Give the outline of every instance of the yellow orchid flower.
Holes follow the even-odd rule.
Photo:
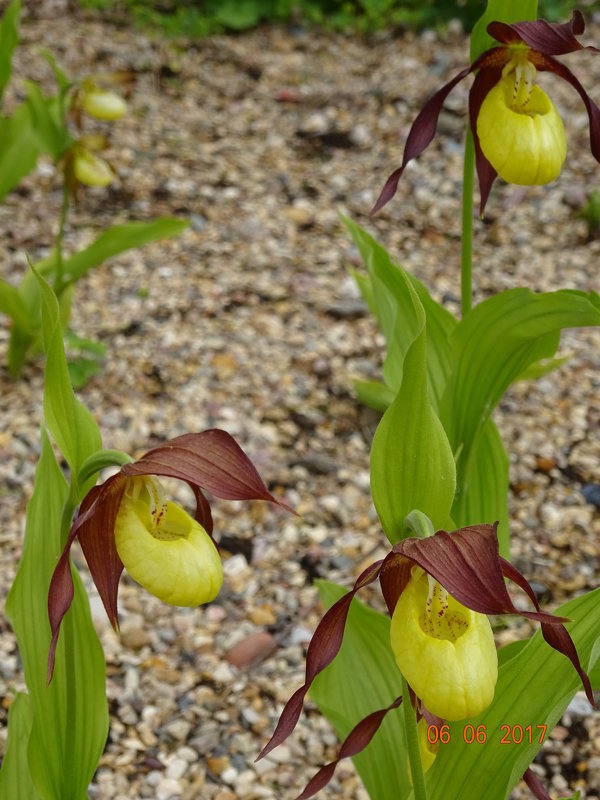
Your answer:
[[[411,577],[397,602],[392,618],[390,634],[392,650],[399,668],[411,687],[430,712],[441,718],[453,721],[475,716],[487,708],[493,699],[498,669],[497,655],[491,627],[487,616],[467,608],[450,595],[438,582],[419,567],[413,567]]]

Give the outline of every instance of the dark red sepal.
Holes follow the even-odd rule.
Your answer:
[[[493,184],[498,174],[481,151],[477,130],[477,121],[483,101],[489,92],[501,78],[502,70],[500,66],[490,66],[489,68],[481,69],[475,77],[469,96],[469,113],[471,130],[474,138],[476,168],[480,192],[480,214],[482,217]]]
[[[376,214],[393,197],[396,192],[399,180],[408,162],[420,155],[430,143],[434,137],[440,112],[449,93],[456,85],[472,71],[474,65],[462,70],[432,96],[425,104],[414,121],[409,132],[406,142],[401,166],[392,173],[387,180],[370,214]]]
[[[136,462],[126,464],[121,471],[125,476],[151,475],[172,477],[203,488],[219,498],[233,500],[263,499],[293,510],[269,493],[253,464],[230,434],[220,429],[210,429],[199,433],[184,434],[152,449]]]
[[[583,46],[575,37],[582,34],[586,28],[583,16],[579,10],[575,10],[570,21],[566,23],[551,23],[545,20],[525,21],[512,24],[494,21],[487,26],[487,31],[494,39],[508,45],[521,43],[525,43],[534,50],[545,55],[562,55],[583,49],[589,49],[596,50],[596,48]]]
[[[398,542],[386,558],[382,570],[382,590],[391,615],[409,574],[403,560],[407,559],[431,575],[457,600],[468,608],[483,614],[516,614],[548,624],[557,624],[565,620],[547,613],[520,611],[514,606],[505,586],[498,546],[497,523],[493,526],[484,524],[465,527],[452,532],[440,531],[425,539],[411,538]],[[392,585],[387,571],[398,570],[403,579]]]
[[[359,577],[355,583],[353,589],[337,601],[326,613],[317,627],[307,650],[305,676],[305,682],[292,696],[284,708],[272,737],[260,753],[257,760],[264,757],[287,738],[293,731],[298,721],[306,694],[317,675],[328,666],[339,652],[351,602],[358,590],[378,579],[382,559],[369,566]]]
[[[342,758],[353,757],[362,751],[371,741],[389,711],[398,708],[401,704],[403,699],[401,695],[387,707],[376,711],[369,714],[354,727],[341,746],[337,759],[325,765],[316,773],[296,800],[307,800],[327,785],[333,776],[336,766]]]
[[[591,684],[588,676],[581,666],[579,658],[573,641],[562,622],[569,622],[564,618],[560,618],[552,615],[552,625],[542,622],[541,627],[543,637],[552,648],[566,656],[570,660],[581,679],[587,698],[595,709],[595,705]],[[500,558],[503,575],[519,585],[528,595],[537,609],[541,610],[539,604],[532,588],[523,575],[509,562],[502,558]]]
[[[540,779],[534,771],[530,768],[528,768],[523,775],[523,779],[526,784],[533,794],[536,800],[553,800],[546,791]]]
[[[120,473],[107,480],[104,484],[92,488],[82,502],[78,516],[71,527],[65,546],[51,579],[48,596],[48,610],[52,636],[49,652],[47,670],[47,683],[52,679],[57,642],[61,623],[73,600],[74,588],[70,562],[70,550],[75,538],[79,538],[87,562],[112,626],[118,628],[117,599],[118,580],[124,566],[117,554],[114,539],[114,524],[125,486],[126,480]]]

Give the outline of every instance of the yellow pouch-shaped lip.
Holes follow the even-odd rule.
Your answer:
[[[73,159],[73,172],[77,180],[86,185],[103,187],[109,185],[114,179],[114,173],[107,162],[86,150],[78,150]]]
[[[477,133],[482,152],[491,165],[505,181],[521,185],[541,185],[551,182],[559,175],[566,156],[566,140],[563,123],[552,101],[536,84],[532,86],[528,101],[522,105],[514,101],[514,80],[508,75],[492,88],[483,101],[477,121]]]
[[[172,605],[194,606],[209,602],[216,597],[221,587],[223,578],[221,561],[215,544],[200,524],[175,503],[167,502],[161,512],[152,516],[148,503],[141,499],[133,499],[125,494],[119,508],[115,526],[115,539],[118,554],[131,577],[158,598]]]
[[[124,116],[127,110],[127,105],[125,101],[121,96],[114,92],[95,88],[88,91],[84,90],[82,97],[81,104],[83,110],[91,116],[99,120],[106,121],[114,121],[119,119]]]
[[[426,617],[429,584],[428,575],[416,567],[409,582],[398,600],[391,622],[391,645],[397,664],[410,686],[430,711],[441,718],[453,721],[475,716],[487,708],[492,701],[497,677],[497,655],[491,627],[487,616],[466,608],[448,594],[447,606],[442,623],[438,624],[437,609],[432,615],[433,622]],[[433,630],[434,636],[427,630]]]

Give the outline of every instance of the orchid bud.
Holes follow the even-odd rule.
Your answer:
[[[94,85],[89,89],[84,88],[81,98],[81,106],[86,113],[99,120],[106,121],[114,121],[119,119],[124,116],[127,110],[127,105],[125,101],[121,96],[114,92],[100,89]]]
[[[217,596],[223,581],[221,561],[216,546],[204,528],[178,505],[165,500],[160,484],[155,478],[147,477],[129,479],[115,522],[115,541],[118,554],[129,574],[153,595],[170,604],[181,606],[194,606],[209,602]]]
[[[73,156],[73,174],[78,181],[86,185],[103,187],[109,185],[113,181],[115,176],[109,164],[103,159],[96,156],[88,150],[83,148],[78,148]]]
[[[444,719],[454,721],[478,715],[492,703],[497,676],[497,655],[490,623],[487,617],[462,605],[436,581],[419,567],[413,567],[411,577],[396,604],[391,623],[391,645],[398,667],[415,693],[430,712]]]
[[[524,185],[541,185],[551,182],[559,175],[566,156],[566,140],[563,123],[554,105],[546,93],[536,85],[527,85],[523,80],[514,78],[514,72],[504,77],[491,89],[482,102],[477,121],[477,133],[483,154],[497,172],[506,182]]]

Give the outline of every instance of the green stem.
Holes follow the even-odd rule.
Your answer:
[[[115,466],[121,466],[132,461],[131,457],[122,451],[116,450],[99,450],[87,458],[82,465],[77,476],[77,482],[78,486],[82,486],[94,475],[104,468]]]
[[[63,185],[63,194],[61,210],[59,221],[59,226],[55,242],[56,264],[56,271],[54,285],[55,294],[59,297],[64,287],[63,274],[64,270],[63,253],[63,242],[65,229],[69,206],[70,196],[66,180]]]
[[[472,308],[472,252],[473,230],[473,193],[475,158],[475,151],[473,135],[468,127],[465,148],[463,182],[462,207],[461,269],[461,311],[463,319]]]
[[[403,695],[403,707],[405,726],[406,741],[412,780],[414,800],[427,800],[427,796],[425,786],[425,782],[419,748],[418,739],[416,714],[411,704],[409,687],[403,675],[402,679]]]

